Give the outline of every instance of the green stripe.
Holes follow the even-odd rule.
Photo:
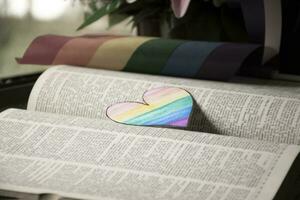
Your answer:
[[[155,109],[139,115],[125,121],[125,123],[143,123],[149,120],[150,119],[156,119],[169,114],[173,112],[178,110],[178,108],[182,109],[183,108],[192,107],[193,103],[192,99],[190,96],[186,96],[169,103],[165,105]]]
[[[181,44],[185,42],[180,40],[158,39],[154,39],[148,41],[144,43],[139,47],[137,48],[126,65],[124,69],[124,71],[143,73],[156,74],[160,74],[160,73],[165,66],[168,60],[172,54],[175,49]]]

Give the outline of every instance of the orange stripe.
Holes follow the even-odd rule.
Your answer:
[[[59,64],[65,64],[82,66],[86,66],[91,59],[98,48],[104,43],[109,40],[120,37],[121,36],[101,36],[97,37],[81,37],[75,38],[66,43],[60,50],[57,54],[52,64],[56,65]]]

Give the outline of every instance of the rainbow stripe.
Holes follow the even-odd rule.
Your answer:
[[[240,4],[245,24],[251,44],[193,41],[174,40],[145,37],[137,37],[106,35],[88,35],[73,37],[54,35],[46,35],[38,37],[33,41],[25,52],[23,58],[17,58],[17,61],[22,64],[57,65],[61,64],[124,71],[153,74],[194,78],[200,78],[218,80],[228,80],[238,72],[248,75],[253,75],[257,76],[261,72],[271,74],[272,70],[261,69],[265,63],[277,54],[280,50],[283,24],[282,19],[282,4],[281,0],[244,0],[230,3],[235,4]]]
[[[147,91],[143,96],[144,103],[132,102],[125,102],[116,104],[108,107],[107,112],[107,116],[114,121],[125,124],[132,125],[157,126],[165,126],[182,127],[186,127],[189,122],[189,118],[192,111],[193,105],[193,99],[191,95],[186,91],[182,89],[178,88],[170,87],[161,87],[163,88],[158,88]]]
[[[146,37],[115,36],[113,35],[88,35],[76,37],[71,37],[52,35],[45,35],[37,38],[32,42],[22,58],[16,60],[21,64],[57,65],[62,64],[95,68],[124,71],[153,74],[194,78],[200,78],[220,80],[228,80],[239,71],[240,68],[246,64],[244,61],[255,51],[259,49],[260,45],[252,44],[241,44],[191,41],[177,40]],[[255,63],[253,57],[251,57],[251,64],[259,65],[260,56]]]

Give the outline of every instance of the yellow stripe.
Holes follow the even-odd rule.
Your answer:
[[[118,121],[123,121],[128,119],[129,118],[140,115],[146,112],[148,112],[152,110],[156,109],[165,105],[173,101],[174,100],[182,98],[187,96],[187,94],[180,94],[182,95],[178,95],[177,98],[172,98],[171,100],[168,96],[157,103],[150,103],[152,104],[148,106],[142,105],[138,106],[135,108],[123,113],[116,116],[114,116],[114,120],[115,119]]]
[[[118,38],[110,40],[106,42],[99,47],[90,61],[87,66],[105,69],[117,70],[121,70],[123,69],[134,52],[138,47],[147,41],[152,39],[154,38],[146,37],[126,37],[124,38]]]

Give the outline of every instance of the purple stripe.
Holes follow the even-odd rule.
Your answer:
[[[246,59],[254,52],[259,49],[260,45],[250,44],[241,44],[225,43],[214,50],[207,58],[205,62],[198,72],[197,77],[199,78],[219,80],[228,80],[234,76],[238,71],[241,67]],[[259,64],[261,60],[261,56],[257,56],[252,58],[251,63]]]
[[[188,118],[185,118],[171,123],[169,123],[169,125],[174,126],[186,127],[188,123]]]

